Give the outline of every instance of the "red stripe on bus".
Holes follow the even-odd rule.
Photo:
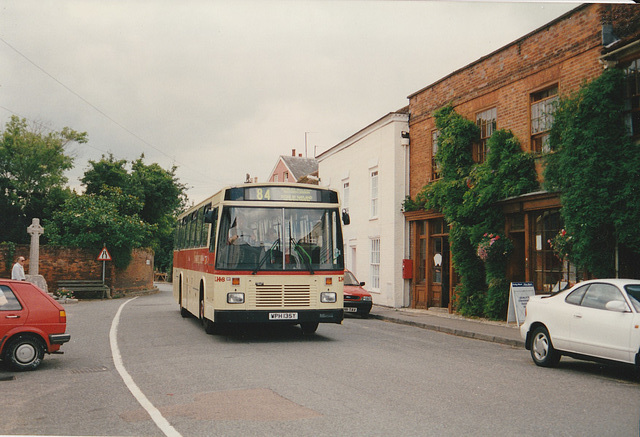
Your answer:
[[[213,274],[214,273],[215,257],[215,253],[209,251],[208,248],[198,248],[196,249],[186,249],[178,251],[174,251],[173,264],[174,268],[179,268]]]
[[[296,275],[301,275],[309,276],[311,273],[307,270],[297,271],[299,270],[279,270],[275,271],[271,270],[259,270],[256,274],[261,276]],[[253,270],[215,270],[213,273],[221,276],[226,275],[228,276],[233,275],[242,275],[253,274]],[[343,275],[345,271],[339,270],[327,271],[322,270],[313,272],[317,275]]]

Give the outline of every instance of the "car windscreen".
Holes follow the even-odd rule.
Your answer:
[[[360,284],[355,277],[351,272],[345,271],[344,280],[344,285],[349,286],[359,286]]]
[[[636,311],[636,312],[640,312],[640,285],[629,285],[625,286],[625,288],[630,299]]]

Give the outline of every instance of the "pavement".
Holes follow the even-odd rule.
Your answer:
[[[434,308],[426,310],[407,308],[392,308],[374,305],[370,313],[371,318],[392,322],[445,333],[453,335],[518,347],[525,347],[517,324],[481,319],[467,318],[454,314],[449,314],[446,309]]]

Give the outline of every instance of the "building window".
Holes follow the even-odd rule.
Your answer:
[[[630,133],[635,138],[640,137],[640,59],[636,59],[629,64],[625,69],[626,79],[626,84],[625,91],[626,95],[625,110],[625,114],[627,126]]]
[[[496,129],[497,123],[497,111],[495,107],[476,114],[476,123],[480,130],[480,141],[473,146],[473,160],[477,163],[483,163],[486,159],[487,141]]]
[[[546,293],[551,293],[555,286],[560,283],[563,277],[563,267],[562,262],[555,254],[550,244],[550,240],[555,237],[561,228],[561,218],[559,210],[548,210],[536,214],[534,220],[535,225],[534,258],[534,281],[536,289]]]
[[[449,249],[446,247],[447,241],[445,233],[446,229],[445,228],[444,219],[435,219],[431,221],[431,247],[432,251],[431,258],[433,263],[432,274],[432,283],[437,284],[441,284],[443,281],[443,272],[445,257],[444,259],[445,251]]]
[[[289,178],[289,176],[288,172],[284,172],[283,175],[283,180],[286,182],[288,182]]]
[[[376,218],[378,215],[378,170],[372,170],[370,173],[370,191],[371,195],[370,208],[370,212],[371,218]]]
[[[431,157],[432,175],[431,180],[436,180],[441,178],[440,167],[439,163],[437,163],[435,158],[439,148],[438,143],[438,138],[440,135],[440,130],[434,130],[431,135],[432,139],[432,153]]]
[[[416,237],[419,243],[418,247],[417,256],[417,276],[416,280],[418,284],[424,284],[426,280],[426,270],[427,248],[427,224],[426,220],[416,221]]]
[[[278,176],[276,173],[273,177],[273,182],[278,182]]]
[[[531,148],[533,152],[542,153],[546,153],[550,152],[549,139],[549,130],[551,129],[554,119],[554,114],[558,101],[558,85],[554,86],[538,92],[531,94]]]
[[[348,213],[349,209],[349,183],[350,182],[347,181],[343,182],[343,188],[342,205],[343,209],[345,209]]]
[[[370,267],[370,283],[372,288],[376,290],[380,288],[380,238],[375,238],[371,240]]]

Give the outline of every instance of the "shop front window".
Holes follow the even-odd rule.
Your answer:
[[[558,210],[548,210],[536,214],[534,223],[535,227],[534,236],[534,283],[536,290],[546,293],[551,293],[556,284],[560,284],[563,274],[563,267],[562,262],[555,254],[549,241],[558,233],[561,228],[561,217]]]
[[[426,279],[426,263],[427,253],[426,224],[426,220],[416,222],[416,237],[419,243],[418,249],[417,278],[417,283],[424,284]]]
[[[534,282],[536,290],[543,293],[550,293],[562,290],[586,278],[585,273],[576,269],[575,265],[566,259],[562,259],[556,254],[551,246],[550,242],[558,233],[562,228],[562,221],[559,210],[551,210],[537,213],[534,218],[535,231],[534,240]]]

